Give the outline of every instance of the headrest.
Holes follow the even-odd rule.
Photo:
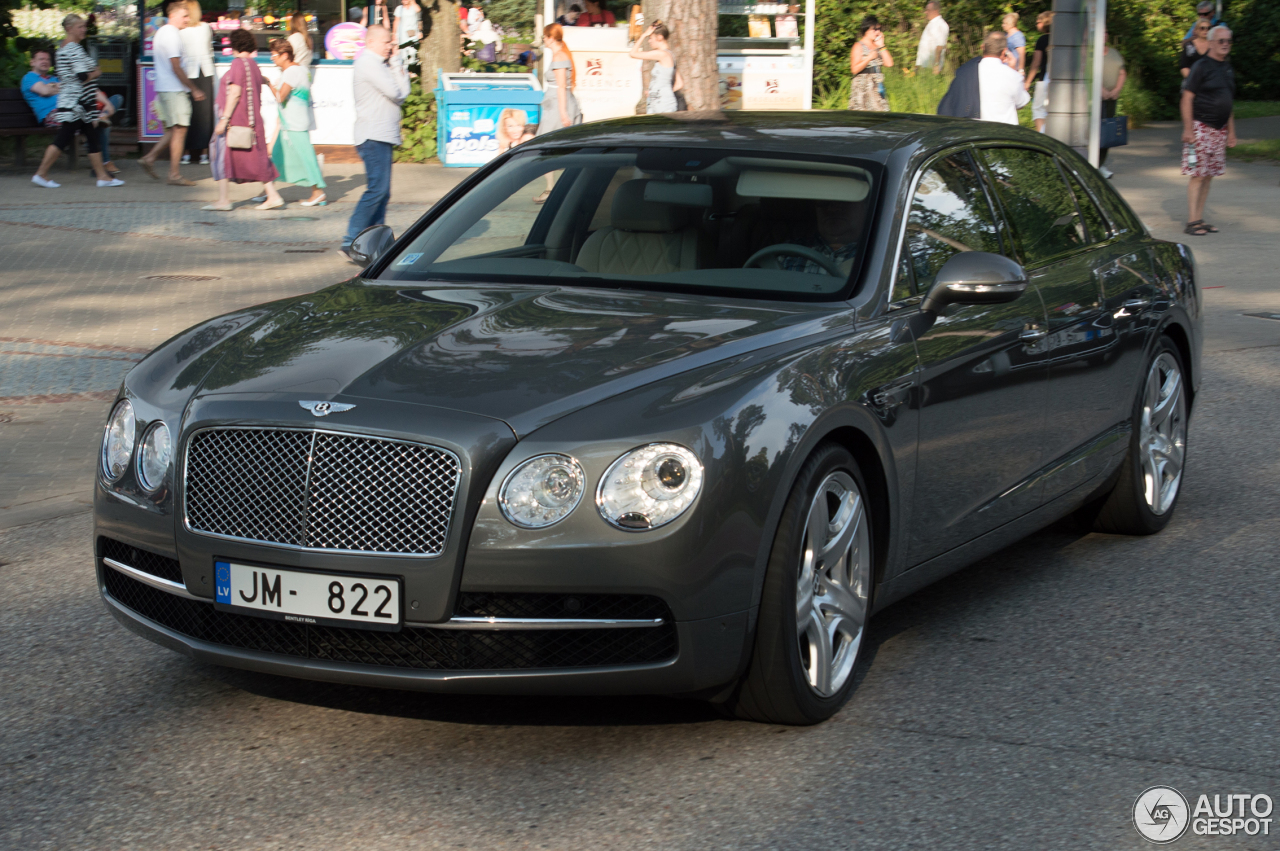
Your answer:
[[[645,188],[649,181],[645,179],[634,179],[621,184],[616,191],[611,205],[611,224],[616,228],[627,231],[665,233],[678,231],[690,222],[692,208],[644,200]]]

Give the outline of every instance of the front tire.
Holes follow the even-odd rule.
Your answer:
[[[1148,535],[1162,530],[1170,521],[1178,499],[1185,460],[1188,412],[1185,374],[1178,349],[1168,337],[1162,337],[1148,368],[1135,405],[1130,446],[1114,489],[1101,500],[1093,526],[1097,531],[1119,534]]]
[[[867,487],[856,462],[847,450],[836,444],[821,444],[803,466],[784,509],[767,568],[751,662],[743,681],[723,708],[740,718],[768,723],[811,725],[825,720],[839,710],[851,692],[864,641],[873,580],[873,560],[870,507],[866,499]]]

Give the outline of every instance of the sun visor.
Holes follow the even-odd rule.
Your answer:
[[[745,170],[739,176],[736,191],[738,195],[750,197],[789,198],[823,201],[861,202],[867,197],[870,183],[858,177],[825,173],[787,171]]]

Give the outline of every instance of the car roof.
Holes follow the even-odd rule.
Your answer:
[[[693,147],[803,154],[849,156],[883,162],[897,148],[914,142],[929,147],[981,140],[1046,139],[1043,135],[1005,124],[910,113],[887,113],[841,110],[777,111],[742,111],[732,110],[636,116],[595,122],[566,128],[525,143],[519,147],[560,147],[564,145]]]

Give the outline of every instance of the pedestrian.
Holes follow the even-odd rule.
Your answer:
[[[890,111],[885,90],[883,68],[893,66],[892,56],[884,45],[884,37],[880,22],[875,16],[869,15],[862,19],[858,29],[859,38],[850,50],[851,92],[848,106],[849,110],[874,111]]]
[[[501,45],[501,39],[490,20],[484,18],[481,22],[474,39],[480,45],[475,52],[475,58],[479,61],[485,63],[493,63],[497,61],[497,52]]]
[[[1192,67],[1208,52],[1209,47],[1208,34],[1211,26],[1206,18],[1197,21],[1192,30],[1192,37],[1183,42],[1179,60],[1180,72],[1185,84],[1185,80],[1188,76]]]
[[[410,93],[409,79],[402,67],[393,68],[388,62],[395,50],[390,30],[382,26],[369,27],[366,35],[365,48],[356,58],[353,69],[356,119],[355,126],[356,148],[366,168],[366,187],[350,219],[340,252],[351,259],[347,252],[356,236],[367,227],[384,223],[390,195],[393,148],[401,143],[401,106]]]
[[[210,166],[218,188],[218,200],[202,209],[210,211],[230,211],[232,207],[228,184],[262,182],[267,198],[254,209],[268,210],[281,208],[286,204],[273,185],[278,175],[271,161],[265,138],[260,101],[263,77],[256,63],[256,44],[252,33],[245,29],[237,29],[230,32],[230,45],[233,55],[231,64],[220,80],[216,103],[216,120],[210,148]]]
[[[544,85],[544,98],[540,107],[540,120],[536,133],[540,136],[565,127],[582,124],[583,118],[574,90],[576,79],[576,67],[572,53],[564,42],[564,32],[561,24],[550,24],[543,29],[544,49],[551,52],[550,79]],[[533,199],[536,204],[544,203],[549,197],[554,184],[552,172],[545,174],[546,190]]]
[[[616,23],[616,18],[613,12],[609,11],[605,4],[605,0],[585,0],[585,11],[576,18],[575,25],[581,27],[614,27]]]
[[[978,74],[981,120],[1018,125],[1018,110],[1030,101],[1030,95],[1026,92],[1022,76],[1003,61],[1007,50],[1007,38],[1004,32],[992,31],[983,40],[982,57],[978,67]]]
[[[1193,66],[1182,91],[1180,108],[1183,126],[1182,175],[1191,177],[1188,188],[1189,220],[1183,232],[1189,235],[1201,235],[1218,232],[1217,228],[1202,219],[1212,177],[1225,174],[1225,150],[1236,145],[1233,106],[1235,88],[1234,71],[1228,60],[1232,45],[1233,36],[1230,28],[1220,25],[1211,29],[1208,36],[1210,44],[1208,53]]]
[[[1010,55],[1008,63],[1012,69],[1020,73],[1026,68],[1026,37],[1018,28],[1019,15],[1015,11],[1005,14],[1002,20],[1002,29],[1007,37],[1007,49]]]
[[[1221,25],[1222,21],[1216,14],[1216,3],[1212,0],[1201,0],[1196,7],[1197,20],[1188,31],[1183,40],[1193,38],[1195,26],[1202,22],[1208,24],[1210,29],[1214,26]]]
[[[305,70],[310,78],[312,71],[311,67],[314,54],[313,43],[308,27],[305,14],[296,12],[289,17],[289,34],[286,41],[292,46],[294,60],[296,64]]]
[[[86,22],[78,15],[72,14],[64,17],[62,25],[67,37],[57,51],[56,60],[61,77],[58,82],[57,101],[54,111],[58,122],[58,131],[52,144],[47,147],[44,156],[32,182],[45,188],[59,188],[60,184],[48,178],[49,170],[57,159],[75,140],[76,133],[84,135],[89,152],[89,159],[100,188],[121,186],[124,182],[111,176],[104,168],[101,144],[102,133],[92,125],[99,117],[96,80],[102,73],[80,44],[86,36]]]
[[[1101,82],[1101,119],[1111,119],[1117,114],[1118,98],[1126,83],[1127,74],[1123,57],[1116,48],[1109,43],[1109,34],[1104,32],[1105,48],[1103,60],[1103,70]],[[1101,148],[1099,155],[1099,171],[1106,178],[1113,178],[1113,172],[1104,165],[1110,148]]]
[[[421,20],[422,8],[416,0],[401,0],[401,4],[394,8],[394,22],[395,42],[401,48],[415,44],[422,37],[421,26]]]
[[[182,63],[184,72],[204,97],[192,102],[192,116],[185,143],[185,152],[181,160],[181,164],[187,164],[196,157],[201,165],[208,165],[207,149],[213,126],[214,62],[211,27],[202,20],[202,10],[197,0],[187,0],[188,23],[180,32],[182,43]]]
[[[163,137],[149,152],[138,161],[146,173],[155,180],[160,179],[153,166],[160,153],[167,148],[170,154],[169,185],[194,186],[194,182],[182,177],[179,168],[192,115],[192,102],[201,100],[206,96],[191,81],[183,67],[183,44],[180,32],[189,20],[189,12],[184,2],[175,2],[170,6],[168,22],[158,30],[153,38],[155,109],[165,129]]]
[[[575,26],[578,18],[582,13],[582,8],[576,3],[570,6],[569,10],[557,18],[555,21],[563,26]]]
[[[927,0],[924,10],[926,25],[922,33],[917,52],[916,63],[917,68],[931,68],[934,74],[939,74],[944,66],[946,49],[949,36],[949,26],[941,14],[939,0]]]
[[[360,23],[367,27],[379,26],[390,27],[392,23],[391,16],[385,0],[375,0],[364,8]]]
[[[676,112],[678,108],[675,92],[684,86],[668,42],[670,34],[668,27],[660,21],[655,21],[647,27],[633,45],[629,54],[631,58],[654,62],[650,75],[650,83],[646,101],[646,114],[656,114]],[[647,37],[649,44],[647,51],[641,48]]]
[[[1046,10],[1037,16],[1036,27],[1040,34],[1035,43],[1030,63],[1024,81],[1024,88],[1032,92],[1032,113],[1036,131],[1043,132],[1048,112],[1050,32],[1054,13]]]
[[[272,62],[282,71],[279,86],[268,83],[279,104],[280,127],[272,153],[272,161],[282,181],[296,185],[314,187],[310,198],[299,203],[305,207],[326,205],[325,184],[319,163],[310,138],[310,131],[316,129],[311,98],[311,79],[305,68],[295,62],[292,45],[286,39],[274,39],[270,44]]]
[[[481,22],[485,19],[485,15],[482,9],[478,3],[474,3],[467,12],[466,21],[464,32],[467,37],[474,37],[478,32]]]

